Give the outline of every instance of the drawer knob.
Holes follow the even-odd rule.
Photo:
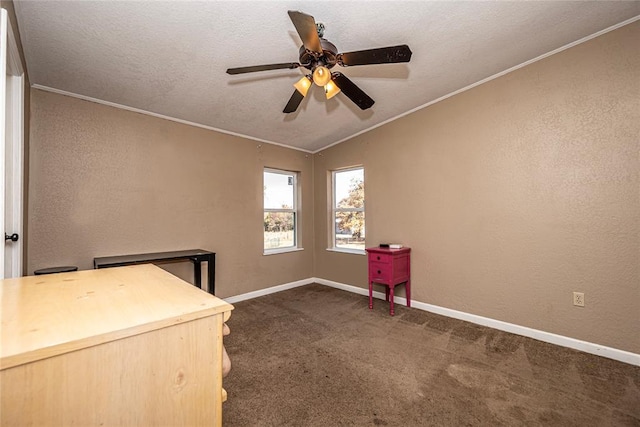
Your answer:
[[[380,274],[381,274],[381,270],[378,270],[377,273]]]
[[[380,260],[380,256],[377,256],[377,260]]]

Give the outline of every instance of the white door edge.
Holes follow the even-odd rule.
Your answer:
[[[18,241],[12,243],[11,272],[11,277],[19,277],[23,275],[23,258],[24,236],[23,217],[24,195],[24,139],[23,135],[24,123],[24,75],[10,77],[12,88],[11,92],[12,100],[11,105],[13,110],[12,119],[12,140],[5,142],[13,145],[12,173],[12,194],[13,202],[11,207],[12,211],[12,224],[5,224],[12,233],[18,233],[19,237]]]
[[[0,8],[0,102],[0,180],[2,185],[0,187],[0,229],[6,232],[5,215],[5,194],[6,190],[5,183],[5,131],[6,81],[7,49],[8,17],[6,10]],[[8,245],[4,244],[0,250],[0,278],[5,278],[5,250]]]
[[[24,185],[24,91],[25,82],[24,72],[17,43],[7,11],[2,8],[0,17],[1,27],[0,42],[2,46],[0,57],[0,75],[4,75],[0,83],[1,100],[0,104],[0,117],[5,119],[0,120],[0,138],[3,142],[0,152],[0,178],[3,190],[0,198],[1,210],[0,228],[9,233],[19,233],[19,241],[5,244],[0,252],[0,278],[22,276],[23,268],[24,229],[23,225]],[[6,113],[10,114],[11,120],[9,124],[11,132],[7,132]],[[11,158],[7,160],[5,144],[10,145]],[[6,208],[10,209],[10,223],[5,220]],[[5,259],[9,255],[10,264],[5,269]],[[9,206],[4,205],[8,194],[11,201]],[[8,180],[6,176],[8,163],[11,175]],[[9,101],[11,112],[6,111],[7,101]]]

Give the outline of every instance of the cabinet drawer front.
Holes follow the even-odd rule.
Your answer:
[[[393,256],[389,254],[373,253],[369,253],[369,262],[382,263],[388,264],[392,262],[392,260]]]
[[[371,280],[377,281],[381,281],[386,282],[391,280],[391,270],[392,272],[391,264],[375,262],[371,262],[369,265],[369,273]]]

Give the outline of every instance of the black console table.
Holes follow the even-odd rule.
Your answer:
[[[201,262],[207,262],[208,278],[208,292],[215,295],[215,253],[199,249],[188,250],[168,252],[139,254],[116,256],[94,258],[94,269],[159,262],[165,262],[189,260],[193,262],[194,266],[194,272],[195,286],[202,288],[201,281]]]

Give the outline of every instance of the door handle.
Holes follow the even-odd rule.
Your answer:
[[[18,241],[19,237],[20,236],[16,233],[11,234],[13,235],[9,235],[5,233],[5,241],[10,240],[13,242],[14,242]]]

